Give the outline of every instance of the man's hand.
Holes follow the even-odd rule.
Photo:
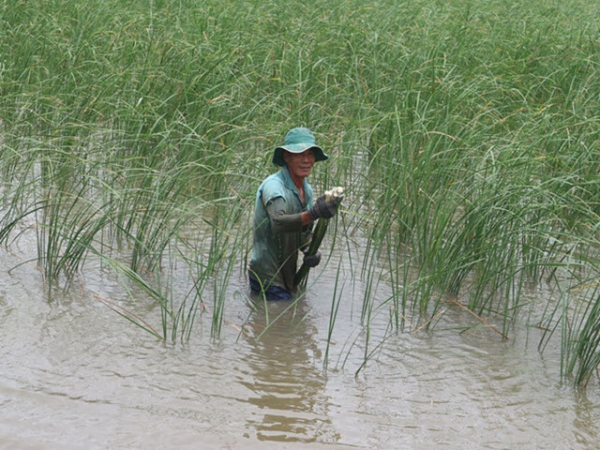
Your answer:
[[[320,218],[329,219],[333,217],[337,212],[338,206],[342,198],[329,198],[324,194],[317,199],[315,203],[308,211],[313,221]]]
[[[321,254],[318,250],[314,255],[310,255],[304,254],[303,263],[307,265],[308,267],[313,268],[317,266],[320,262],[321,258]]]

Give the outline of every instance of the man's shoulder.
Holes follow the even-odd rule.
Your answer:
[[[263,197],[263,201],[267,202],[275,198],[280,196],[285,197],[286,193],[286,188],[285,177],[283,176],[281,171],[280,171],[271,175],[264,180],[260,188],[260,193],[261,191]]]
[[[282,175],[282,174],[281,170],[267,177],[263,182],[261,186],[262,190],[266,187],[274,187],[285,188],[285,179]]]

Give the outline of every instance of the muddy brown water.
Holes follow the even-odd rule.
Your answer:
[[[31,263],[22,264],[17,251],[0,253],[0,324],[0,449],[455,449],[600,449],[600,404],[596,379],[585,393],[560,383],[559,348],[550,346],[543,355],[538,354],[536,329],[518,325],[507,342],[482,325],[460,333],[465,326],[478,324],[464,312],[449,310],[434,332],[390,334],[378,348],[387,323],[385,310],[372,320],[371,345],[365,350],[365,336],[360,327],[360,309],[366,287],[348,273],[336,285],[336,268],[340,263],[335,257],[321,268],[318,286],[312,286],[294,310],[284,303],[268,304],[268,319],[280,316],[257,342],[267,316],[263,307],[253,311],[246,301],[246,282],[240,274],[230,283],[221,340],[210,340],[210,313],[199,317],[189,343],[164,344],[128,322],[93,297],[95,293],[138,311],[159,328],[159,308],[143,299],[134,305],[117,282],[99,268],[86,266],[79,281],[68,292],[44,290],[40,273]],[[342,293],[329,353],[329,365],[324,368],[332,298]],[[389,295],[383,282],[371,294],[381,299]],[[372,352],[370,362],[356,376],[365,352]],[[182,287],[188,282],[185,273],[180,273]]]

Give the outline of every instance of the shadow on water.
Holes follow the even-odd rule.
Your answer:
[[[251,382],[242,383],[253,393],[246,401],[256,407],[256,411],[247,421],[247,427],[256,431],[256,438],[262,441],[313,442],[335,442],[338,438],[328,416],[328,408],[330,400],[326,394],[326,374],[317,367],[322,356],[315,338],[316,328],[311,320],[309,308],[303,298],[292,301],[269,302],[255,301],[256,308],[250,316],[243,335],[250,349],[244,360],[251,375]]]

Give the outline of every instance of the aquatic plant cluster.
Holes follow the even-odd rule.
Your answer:
[[[249,215],[257,184],[272,170],[269,151],[293,125],[309,126],[332,157],[331,165],[317,168],[311,183],[320,190],[339,185],[345,187],[344,211],[330,229],[338,243],[359,233],[369,241],[368,250],[353,266],[368,285],[381,276],[393,287],[391,298],[377,304],[366,294],[362,311],[365,328],[376,311],[389,311],[390,328],[400,331],[412,323],[434,328],[441,307],[455,301],[479,317],[489,317],[508,337],[512,321],[528,313],[522,292],[543,284],[542,313],[527,320],[544,331],[541,348],[554,336],[562,344],[562,374],[585,386],[600,363],[599,217],[600,105],[600,4],[590,0],[477,1],[387,0],[244,1],[140,0],[11,0],[0,4],[0,169],[2,184],[1,242],[11,247],[27,232],[36,233],[36,259],[48,285],[70,283],[92,257],[101,260],[129,285],[137,286],[162,306],[162,329],[158,331],[131,312],[114,310],[163,339],[189,338],[200,304],[212,304],[212,335],[219,337],[226,301],[225,289],[239,261],[245,261],[250,246]],[[169,279],[160,266],[175,255],[187,264],[193,286],[187,299],[175,301],[169,294]]]

